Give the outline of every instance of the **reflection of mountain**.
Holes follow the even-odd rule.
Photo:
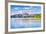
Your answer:
[[[29,28],[36,27],[34,28],[39,27],[41,26],[41,21],[36,19],[18,19],[12,18],[11,21],[11,28]]]

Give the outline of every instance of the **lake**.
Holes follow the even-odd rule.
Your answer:
[[[11,23],[10,27],[11,25],[11,29],[18,28],[36,28],[41,27],[41,20],[40,19],[38,20],[39,19],[27,18],[11,18],[10,25]]]

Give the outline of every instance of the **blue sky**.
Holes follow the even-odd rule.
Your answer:
[[[14,13],[16,12],[14,11],[20,10],[24,10],[25,8],[30,9],[34,12],[33,13],[37,14],[35,13],[40,13],[41,9],[41,6],[27,6],[15,5],[11,5],[11,12]]]

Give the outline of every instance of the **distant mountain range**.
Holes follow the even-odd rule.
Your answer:
[[[30,9],[28,10],[18,10],[11,13],[11,15],[18,14],[40,14],[42,12],[36,12],[38,11],[35,12]]]

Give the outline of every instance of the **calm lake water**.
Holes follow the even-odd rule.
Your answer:
[[[30,19],[32,18],[28,19],[24,19],[26,18],[22,19],[23,18],[19,19],[21,18],[15,19],[17,18],[11,18],[11,28],[37,28],[41,26],[41,21],[36,19]]]

